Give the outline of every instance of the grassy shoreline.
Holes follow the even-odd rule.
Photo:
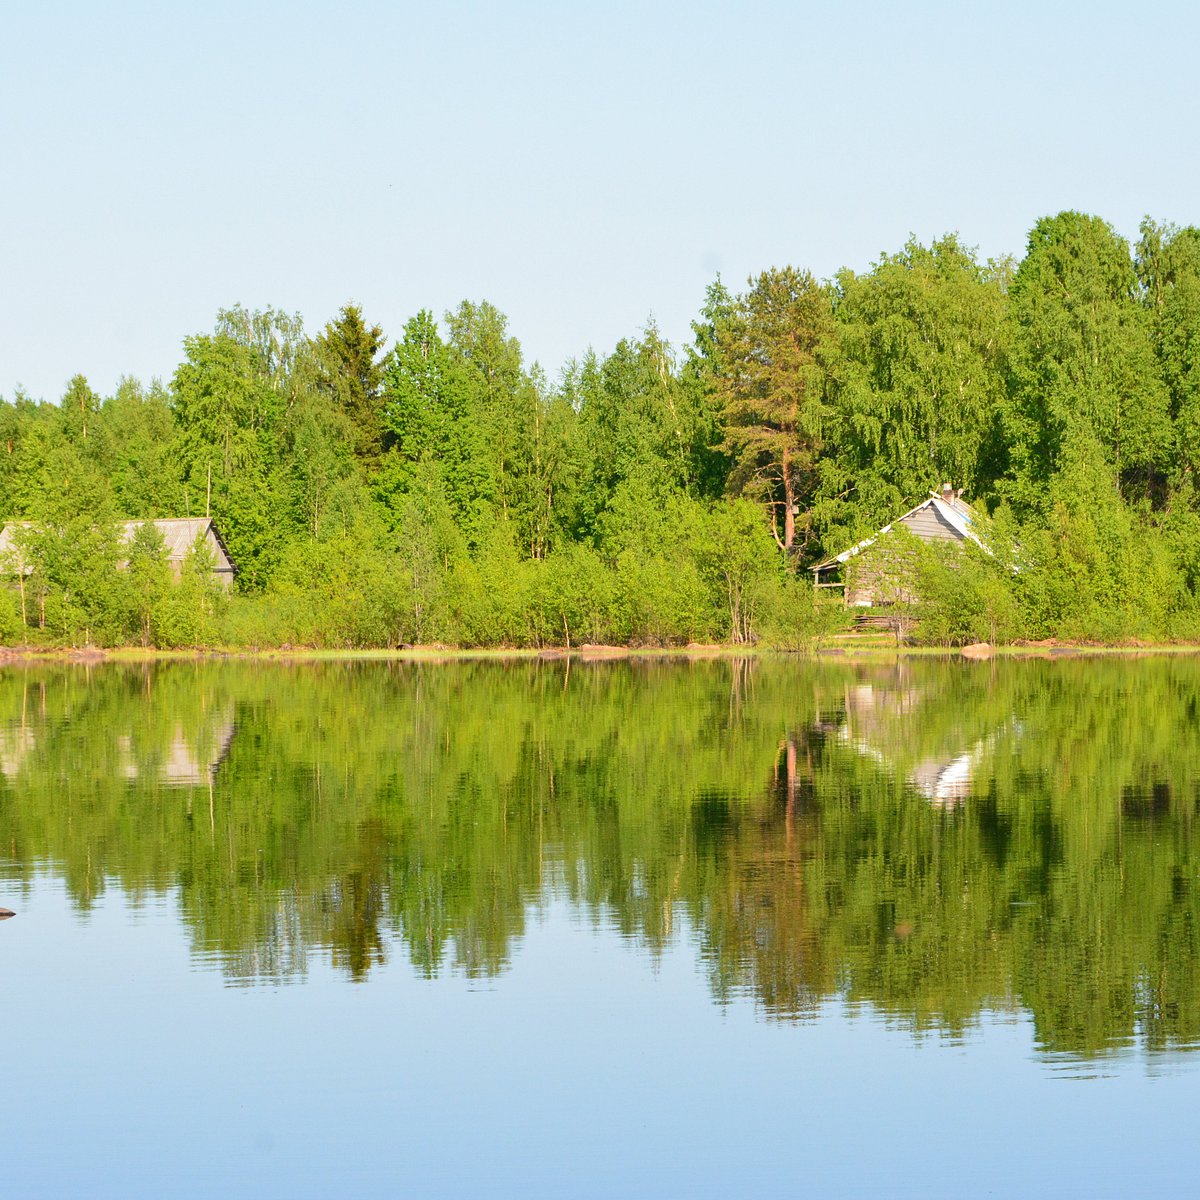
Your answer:
[[[985,654],[973,659],[963,654],[961,647],[888,645],[876,643],[819,645],[798,649],[727,644],[666,647],[577,646],[569,648],[467,648],[430,645],[372,649],[252,648],[163,649],[136,647],[56,647],[0,646],[0,666],[41,662],[74,664],[227,661],[248,661],[290,663],[321,662],[566,661],[590,663],[620,661],[746,659],[770,657],[864,661],[906,658],[962,658],[967,661],[991,661],[997,659],[1050,659],[1072,657],[1132,657],[1200,654],[1200,643],[1125,644],[1105,645],[1054,641],[1047,643],[990,646]]]

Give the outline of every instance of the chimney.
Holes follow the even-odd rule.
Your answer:
[[[949,504],[953,503],[956,497],[955,491],[950,483],[943,483],[941,494],[943,501]]]

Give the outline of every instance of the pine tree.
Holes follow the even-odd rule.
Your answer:
[[[733,460],[728,486],[731,493],[761,500],[768,505],[777,542],[789,554],[797,543],[797,516],[816,490],[818,465],[829,411],[819,353],[834,331],[829,292],[808,272],[789,267],[769,270],[752,280],[750,290],[738,299],[732,314],[718,326],[717,343],[723,370],[719,388],[726,434],[725,448]]]
[[[383,379],[385,370],[382,355],[385,338],[379,325],[368,326],[358,305],[347,304],[314,341],[321,383],[350,420],[354,433],[353,453],[368,472],[376,468],[384,447]]]

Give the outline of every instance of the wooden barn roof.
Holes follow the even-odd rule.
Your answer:
[[[169,518],[150,520],[163,538],[166,548],[168,561],[182,561],[191,547],[211,529],[214,537],[228,560],[228,552],[211,518]],[[131,542],[138,528],[147,522],[140,520],[119,522],[120,537],[123,542]]]
[[[206,518],[176,518],[154,519],[148,522],[157,528],[164,541],[167,561],[173,563],[181,563],[190,548],[210,531],[225,560],[224,564],[218,562],[217,569],[236,570],[225,544],[212,519]],[[15,563],[20,556],[11,536],[15,530],[30,527],[34,522],[21,520],[7,523],[0,530],[0,558],[7,554],[12,555]],[[129,544],[140,527],[148,521],[142,520],[128,520],[117,523],[119,541]]]

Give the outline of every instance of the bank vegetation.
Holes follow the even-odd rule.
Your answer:
[[[212,331],[185,338],[183,359],[168,384],[125,379],[105,398],[76,375],[57,404],[18,394],[0,403],[0,520],[28,522],[0,589],[0,644],[355,648],[437,643],[458,646],[675,645],[718,642],[802,647],[846,623],[839,604],[814,593],[806,568],[857,543],[946,481],[961,489],[988,522],[988,552],[918,549],[913,558],[914,639],[942,643],[1054,638],[1102,642],[1200,641],[1200,231],[1145,220],[1133,247],[1100,218],[1067,211],[1036,223],[1022,259],[983,260],[954,236],[884,254],[869,270],[820,281],[802,268],[767,268],[735,293],[719,280],[710,285],[684,349],[670,347],[652,322],[605,353],[589,350],[552,380],[526,359],[503,314],[489,302],[464,302],[440,320],[420,311],[389,341],[352,303],[314,336],[281,310],[223,309]],[[172,567],[151,526],[130,546],[116,536],[119,520],[212,515],[239,571],[232,591],[216,585],[202,551]]]

